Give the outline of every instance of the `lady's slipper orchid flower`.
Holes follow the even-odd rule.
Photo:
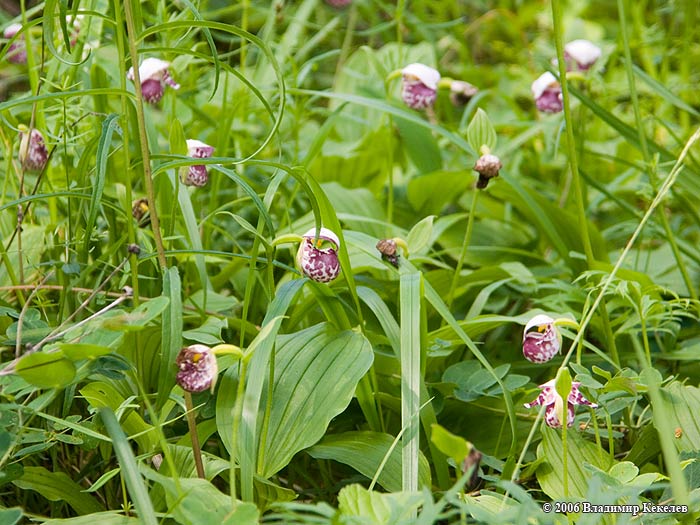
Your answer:
[[[552,359],[561,350],[561,335],[556,327],[554,319],[546,315],[541,314],[535,316],[526,324],[523,335],[523,353],[525,358],[534,363],[545,363]]]
[[[478,93],[478,88],[468,82],[459,80],[452,80],[449,85],[450,89],[450,100],[454,106],[463,106],[473,97]]]
[[[42,133],[36,129],[29,130],[24,126],[20,126],[20,146],[18,158],[24,169],[31,171],[41,171],[44,167],[48,159],[48,153]]]
[[[20,36],[10,45],[6,56],[8,61],[11,63],[20,64],[26,64],[27,60],[27,54],[25,41],[23,36]],[[5,28],[3,32],[4,38],[9,39],[13,38],[16,34],[22,30],[22,25],[18,23],[14,23]]]
[[[413,63],[408,65],[401,70],[402,78],[402,99],[411,109],[424,109],[433,105],[437,96],[437,89],[441,76],[438,71],[430,67],[420,63]]]
[[[164,91],[164,83],[175,89],[179,89],[180,85],[173,80],[168,70],[170,63],[156,58],[146,58],[139,67],[139,74],[141,85],[141,89],[144,100],[150,103],[157,103],[163,97]],[[127,72],[127,79],[134,81],[133,65]]]
[[[602,52],[600,48],[588,40],[582,39],[578,39],[566,44],[564,50],[564,56],[568,66],[572,60],[575,62],[579,70],[584,71],[588,70],[601,56]]]
[[[546,72],[532,83],[531,89],[535,100],[537,109],[543,112],[552,113],[562,112],[563,108],[563,103],[560,84],[554,75],[550,72]]]
[[[562,398],[555,388],[555,379],[538,386],[542,391],[534,401],[523,404],[527,408],[531,408],[534,406],[545,406],[545,423],[552,428],[562,428],[562,423],[558,414],[563,414],[564,407]],[[580,382],[572,382],[571,389],[567,399],[566,413],[567,421],[567,427],[572,427],[574,420],[574,405],[584,405],[596,408],[597,404],[591,402],[584,397],[579,390]]]
[[[178,384],[185,390],[189,392],[200,392],[205,390],[214,388],[218,372],[218,367],[215,354],[210,347],[200,344],[195,344],[190,346],[183,348],[178,355],[176,361],[178,372],[176,378]]]
[[[312,228],[305,233],[297,254],[297,265],[305,276],[318,282],[325,283],[332,281],[340,274],[340,265],[337,252],[340,246],[340,241],[336,234],[327,228],[321,228],[317,239],[316,236],[316,228]],[[328,242],[333,246],[325,248],[322,248],[324,241]]]
[[[207,184],[208,178],[208,173],[206,165],[193,165],[189,167],[188,172],[183,181],[184,185],[201,187]],[[194,158],[207,158],[211,157],[214,151],[214,147],[208,145],[198,140],[192,140],[190,139],[186,141],[188,149],[188,156]]]

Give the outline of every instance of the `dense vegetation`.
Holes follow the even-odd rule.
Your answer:
[[[700,514],[700,216],[699,39],[697,0],[492,0],[400,1],[50,0],[2,4],[0,62],[0,351],[0,523],[95,524],[402,524],[693,523]]]

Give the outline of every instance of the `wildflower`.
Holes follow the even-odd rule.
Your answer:
[[[218,372],[218,367],[215,355],[211,348],[201,344],[195,344],[190,346],[183,348],[177,356],[176,363],[179,370],[176,377],[178,384],[185,390],[189,392],[200,392],[210,388],[213,392]]]
[[[403,82],[402,87],[402,99],[411,109],[424,109],[433,105],[435,101],[437,94],[438,83],[441,77],[438,71],[428,66],[418,63],[413,63],[408,65],[401,70]]]
[[[502,166],[500,159],[496,155],[490,154],[483,154],[477,161],[473,169],[480,174],[479,176],[476,187],[480,189],[486,188],[491,178],[497,177]]]
[[[562,398],[555,388],[555,379],[538,386],[542,391],[534,401],[523,404],[527,408],[531,408],[534,406],[545,406],[545,423],[552,428],[561,428],[562,424],[559,414],[563,414],[564,407]],[[571,390],[567,398],[567,427],[572,427],[574,419],[574,405],[584,405],[596,408],[597,404],[588,401],[579,391],[580,382],[572,382],[571,386]]]
[[[566,44],[564,50],[564,57],[566,61],[568,70],[572,60],[575,62],[579,70],[584,71],[588,70],[601,56],[602,53],[600,48],[588,40],[582,39],[578,39]]]
[[[7,59],[10,63],[21,64],[26,64],[27,60],[27,55],[25,42],[23,36],[19,36],[9,47],[6,55]],[[22,25],[18,23],[14,23],[5,28],[3,32],[3,38],[10,39],[16,36],[22,29]]]
[[[304,275],[318,282],[325,283],[333,280],[340,274],[340,264],[338,258],[337,251],[340,246],[340,241],[334,232],[326,228],[321,228],[317,240],[316,237],[316,228],[312,228],[305,233],[297,254],[297,264]],[[323,241],[329,242],[333,246],[322,249]]]
[[[170,63],[156,58],[146,58],[139,67],[139,74],[143,98],[150,103],[157,103],[163,97],[164,91],[164,83],[175,89],[179,89],[180,85],[173,80],[168,70]],[[127,79],[134,81],[133,65],[127,72]]]
[[[463,106],[479,91],[476,87],[466,81],[452,80],[450,84],[450,100],[454,106]]]
[[[18,157],[24,169],[31,171],[41,171],[44,167],[48,159],[48,153],[42,133],[36,129],[31,129],[31,132],[26,126],[20,126],[20,147]]]
[[[543,112],[552,113],[561,112],[563,108],[563,104],[561,92],[561,87],[559,83],[552,73],[546,72],[533,82],[531,88],[536,103],[537,109]]]
[[[205,165],[193,165],[189,167],[188,172],[183,181],[184,184],[190,186],[202,187],[208,182],[208,172]],[[186,141],[188,149],[188,156],[194,158],[209,158],[213,154],[214,148],[198,140],[192,140],[190,139]]]
[[[540,314],[535,316],[526,324],[523,335],[523,353],[526,359],[535,363],[543,363],[549,361],[560,351],[561,345],[561,336],[555,324],[555,320],[549,316]]]

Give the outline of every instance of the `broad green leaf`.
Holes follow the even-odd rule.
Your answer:
[[[402,139],[404,151],[408,157],[416,167],[420,174],[430,173],[442,169],[442,158],[441,151],[435,138],[431,131],[425,127],[406,120],[401,118],[395,118],[394,122]]]
[[[80,514],[87,514],[104,511],[104,509],[95,498],[84,492],[82,487],[76,483],[62,471],[52,472],[42,467],[29,466],[24,468],[24,472],[21,478],[14,480],[13,484],[24,490],[34,490],[50,501],[64,501]]]
[[[567,463],[568,473],[568,496],[582,498],[587,494],[589,475],[583,466],[585,462],[607,472],[612,465],[609,454],[604,450],[600,449],[593,443],[584,439],[581,434],[571,428],[567,433],[568,459]],[[547,495],[554,500],[565,500],[564,486],[563,449],[561,431],[543,426],[542,435],[542,442],[537,449],[537,457],[544,460],[536,473],[540,486]]]
[[[212,346],[223,342],[221,335],[221,330],[227,328],[227,320],[212,316],[209,316],[201,326],[183,332],[182,337],[190,341]]]
[[[170,511],[177,522],[182,525],[257,525],[259,515],[257,507],[251,503],[245,503],[238,501],[232,502],[231,497],[224,494],[207,480],[196,478],[180,478],[178,487],[174,480],[149,469],[144,469],[144,475],[160,484],[165,490],[167,500]]]
[[[663,411],[667,420],[671,424],[671,428],[657,429],[658,432],[666,432],[672,435],[678,452],[700,450],[700,389],[690,385],[684,385],[678,381],[674,381],[660,390],[663,406],[653,408]]]
[[[92,407],[97,408],[110,407],[114,412],[125,402],[124,397],[110,384],[98,381],[89,383],[80,389],[80,392]],[[136,435],[134,439],[139,445],[140,452],[149,452],[154,449],[157,440],[153,427],[145,422],[137,412],[133,411],[129,411],[122,419],[121,424],[129,436]]]
[[[111,348],[101,345],[86,343],[58,343],[57,346],[62,351],[66,358],[75,361],[83,359],[88,359],[92,360],[104,355],[106,355],[114,351]]]
[[[325,436],[322,441],[308,449],[308,454],[317,459],[331,459],[348,465],[370,479],[374,478],[378,467],[384,459],[387,453],[394,443],[394,438],[388,434],[369,431],[352,431],[339,434]],[[401,456],[399,447],[394,447],[377,480],[378,484],[388,491],[392,492],[401,491]],[[421,451],[419,459],[419,482],[421,486],[431,487],[430,465]]]
[[[13,507],[0,510],[0,523],[3,525],[16,525],[20,520],[23,516],[23,512],[21,508],[17,507]]]
[[[474,182],[473,172],[459,171],[437,171],[435,172],[413,177],[409,180],[406,191],[408,201],[419,216],[434,214],[439,214],[448,204],[457,200]]]
[[[61,351],[51,352],[52,353],[40,352],[34,352],[21,357],[16,366],[16,370],[17,374],[30,384],[43,388],[61,388],[69,384],[74,379],[76,372],[75,364],[71,360],[66,358]]]
[[[470,145],[474,151],[480,154],[483,145],[491,152],[495,149],[497,142],[497,134],[486,112],[482,109],[478,108],[467,129],[467,137]]]
[[[338,496],[338,510],[343,517],[356,518],[356,521],[365,525],[397,525],[401,523],[409,523],[409,519],[414,516],[418,507],[423,503],[423,497],[421,493],[394,492],[386,494],[370,491],[359,485],[355,484],[343,487]]]
[[[358,383],[372,364],[373,356],[370,344],[362,334],[348,330],[339,332],[326,323],[289,335],[279,336],[275,368],[275,379],[268,434],[263,444],[264,452],[262,464],[258,465],[258,473],[267,478],[287,465],[296,452],[315,444],[323,435],[331,419],[343,411],[351,401]]]
[[[150,322],[156,319],[169,306],[169,298],[165,296],[158,296],[143,303],[130,312],[106,318],[103,323],[103,327],[113,330],[121,330],[126,331],[141,330]]]
[[[51,519],[43,522],[43,525],[131,525],[142,525],[143,522],[138,518],[126,516],[113,511],[109,511],[90,514],[73,518],[61,519]]]

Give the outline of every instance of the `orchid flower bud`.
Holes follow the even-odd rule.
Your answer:
[[[190,186],[203,187],[208,181],[208,173],[206,165],[193,165],[189,167],[188,171],[183,181],[185,185]],[[194,158],[207,158],[211,157],[214,151],[214,147],[208,145],[198,140],[189,139],[186,141],[188,149],[188,156]]]
[[[480,174],[477,183],[477,188],[482,189],[486,188],[491,178],[497,177],[502,166],[500,159],[496,155],[490,154],[485,154],[478,159],[473,169]]]
[[[41,171],[44,167],[48,159],[48,153],[42,133],[36,129],[29,130],[24,126],[20,126],[20,147],[18,157],[20,162],[25,170],[34,171]]]
[[[27,58],[26,46],[23,35],[17,38],[9,47],[6,56],[8,62],[18,64],[26,64]],[[4,38],[9,39],[13,38],[18,33],[22,30],[22,25],[18,23],[14,23],[5,28],[3,32]]]
[[[531,408],[535,406],[545,406],[545,423],[552,428],[561,428],[562,426],[558,413],[563,413],[563,410],[557,410],[558,406],[561,409],[563,404],[563,399],[556,390],[555,385],[554,379],[538,386],[542,391],[534,401],[523,405],[527,408]],[[567,398],[566,408],[567,420],[567,427],[571,427],[574,421],[575,405],[584,405],[596,408],[597,404],[591,402],[584,397],[579,390],[580,382],[572,382],[571,390]]]
[[[216,358],[212,349],[207,346],[200,344],[196,344],[183,348],[178,355],[176,361],[178,372],[176,378],[178,384],[185,390],[189,392],[200,392],[209,389],[213,391],[217,377],[218,369]]]
[[[555,113],[563,111],[563,101],[561,91],[561,87],[555,76],[551,72],[546,72],[532,83],[531,89],[535,100],[537,109],[540,111],[548,113]]]
[[[318,282],[325,283],[332,281],[340,274],[340,265],[337,252],[340,246],[340,241],[336,234],[327,228],[321,228],[317,239],[316,236],[316,228],[312,228],[305,233],[297,254],[297,264],[303,274],[307,277]],[[324,240],[333,246],[322,248]]]
[[[450,83],[450,100],[454,106],[463,106],[473,97],[478,93],[478,88],[468,82],[459,80],[452,80]]]
[[[601,49],[590,41],[583,39],[578,39],[566,44],[564,50],[564,57],[568,67],[572,60],[576,63],[578,70],[582,71],[586,71],[601,57],[602,53]]]
[[[166,84],[177,90],[181,86],[175,82],[170,75],[169,70],[170,63],[156,58],[146,58],[139,67],[139,74],[141,85],[141,89],[144,100],[154,104],[160,101],[163,96]],[[133,65],[127,72],[127,79],[134,81]]]
[[[433,105],[437,96],[438,83],[441,77],[440,73],[436,70],[430,67],[420,63],[413,63],[408,65],[401,70],[402,78],[402,98],[405,104],[414,109],[424,109]]]

